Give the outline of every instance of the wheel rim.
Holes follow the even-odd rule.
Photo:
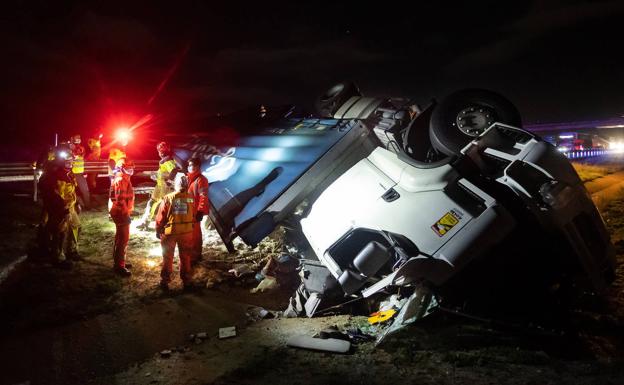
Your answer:
[[[477,137],[486,130],[489,126],[495,122],[495,115],[493,110],[483,106],[470,106],[458,112],[455,123],[456,127],[464,134],[471,137]]]

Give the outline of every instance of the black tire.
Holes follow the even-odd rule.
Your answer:
[[[354,96],[362,96],[357,86],[352,82],[341,82],[331,87],[318,98],[316,102],[316,108],[321,117],[332,117],[348,99]]]
[[[434,110],[430,119],[429,132],[432,144],[435,149],[449,156],[459,155],[461,149],[493,123],[497,122],[521,127],[521,120],[519,112],[511,102],[501,95],[491,91],[482,89],[465,89],[454,93],[442,100]]]

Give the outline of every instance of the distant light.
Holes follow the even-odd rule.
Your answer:
[[[618,142],[613,142],[609,143],[609,149],[610,149],[616,152],[620,153],[624,152],[624,142],[620,141],[616,141]]]
[[[570,139],[576,137],[573,135],[567,134],[565,135],[559,135],[559,138],[562,139]]]
[[[60,153],[59,151],[59,157],[63,159],[67,159],[68,155],[69,154],[65,151],[61,151]]]
[[[568,147],[562,146],[560,147],[558,147],[557,150],[561,152],[566,152],[570,149]]]
[[[158,264],[158,262],[156,260],[152,259],[148,259],[145,263],[147,267],[152,268],[157,266]]]

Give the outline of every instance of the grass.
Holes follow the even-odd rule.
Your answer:
[[[607,175],[624,169],[624,160],[621,155],[614,155],[606,160],[602,157],[591,158],[581,161],[575,161],[571,162],[574,168],[583,182],[588,182]]]
[[[616,171],[617,171],[617,167],[613,166],[607,166],[573,162],[572,164],[574,168],[583,182],[587,182],[607,175]]]

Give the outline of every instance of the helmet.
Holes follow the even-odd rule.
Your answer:
[[[175,180],[174,184],[176,192],[177,191],[185,191],[188,189],[189,183],[188,178],[186,175],[179,173],[181,174],[177,174]]]
[[[96,147],[101,147],[100,139],[90,138],[87,143],[89,148],[92,149]]]
[[[117,148],[111,148],[109,152],[109,159],[116,161],[122,158],[125,158],[125,153],[121,150]]]
[[[81,142],[81,136],[78,134],[76,134],[71,137],[71,143],[76,144],[80,144]]]
[[[160,156],[162,154],[167,154],[171,153],[171,148],[169,144],[163,141],[157,144],[156,148]]]

